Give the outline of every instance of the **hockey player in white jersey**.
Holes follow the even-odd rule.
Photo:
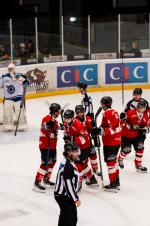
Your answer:
[[[4,98],[3,107],[3,120],[4,130],[6,131],[10,131],[15,129],[18,118],[19,113],[20,112],[20,115],[19,121],[18,130],[25,130],[27,126],[26,116],[25,112],[24,101],[24,96],[25,88],[28,84],[28,82],[25,76],[21,73],[16,73],[15,70],[15,65],[12,63],[10,63],[7,68],[8,68],[8,73],[5,74],[1,76],[0,81],[0,86],[3,90],[3,100]],[[21,107],[21,113],[20,111]]]

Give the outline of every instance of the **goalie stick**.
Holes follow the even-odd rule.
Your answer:
[[[100,139],[98,134],[96,134],[97,146],[98,152],[99,162],[101,174],[102,188],[104,188],[103,175],[102,164],[101,160],[100,147],[101,146]],[[95,126],[96,128],[97,126],[97,118],[102,110],[102,107],[100,106],[95,115],[95,120],[94,118]]]
[[[16,136],[18,128],[20,117],[21,111],[25,103],[25,98],[26,90],[26,86],[23,86],[23,93],[20,105],[20,109],[17,122],[15,131],[14,136]]]

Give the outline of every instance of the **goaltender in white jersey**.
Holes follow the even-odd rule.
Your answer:
[[[24,86],[28,85],[28,83],[26,77],[21,73],[15,73],[14,68],[15,70],[15,65],[11,63],[10,63],[7,68],[8,68],[8,73],[4,74],[0,79],[0,88],[4,89],[3,90],[3,96],[4,100],[3,105],[3,120],[4,130],[7,131],[15,130],[18,117],[20,111],[20,107],[21,107],[21,111],[20,116],[18,130],[22,130],[26,129],[27,125],[25,110],[24,103],[24,96],[23,98],[24,92]]]

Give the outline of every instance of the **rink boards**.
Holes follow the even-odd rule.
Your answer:
[[[41,97],[67,94],[78,93],[77,84],[78,82],[82,82],[88,84],[88,92],[106,91],[121,90],[122,88],[127,89],[132,89],[140,86],[141,88],[150,89],[150,74],[149,76],[150,58],[125,58],[123,59],[116,59],[94,60],[80,61],[60,62],[39,64],[35,64],[23,66],[16,66],[16,72],[20,72],[26,75],[28,79],[30,84],[27,90],[26,98],[36,98]],[[7,68],[0,68],[0,75],[7,73]],[[0,89],[0,102],[2,102],[2,89]]]

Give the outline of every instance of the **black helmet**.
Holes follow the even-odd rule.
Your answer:
[[[139,101],[137,105],[137,108],[146,108],[146,102],[142,101]]]
[[[77,144],[71,141],[70,141],[66,143],[65,142],[64,148],[64,152],[67,153],[70,151],[74,151],[78,150],[78,148]]]
[[[135,88],[133,91],[133,95],[137,94],[142,95],[142,89],[140,88]]]
[[[78,113],[83,112],[84,114],[85,111],[83,106],[81,105],[77,105],[75,108],[75,112]]]
[[[56,103],[52,103],[49,108],[50,112],[50,114],[52,114],[59,111],[61,108],[61,106],[60,105]]]
[[[102,96],[101,102],[100,100],[101,104],[105,104],[107,106],[111,106],[112,104],[112,98],[109,96],[104,96],[103,98]]]
[[[74,116],[74,111],[69,109],[65,111],[64,114],[64,118],[73,118]]]
[[[81,88],[85,90],[86,90],[87,86],[87,84],[82,83],[78,83],[77,86],[80,90]]]

